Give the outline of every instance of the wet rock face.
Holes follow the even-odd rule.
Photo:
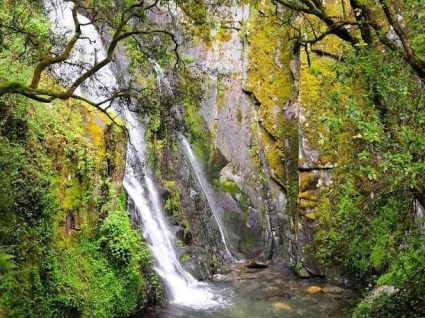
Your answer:
[[[312,117],[306,95],[309,89],[301,53],[294,50],[293,42],[286,40],[287,31],[269,19],[264,18],[274,7],[268,5],[266,1],[223,9],[234,29],[219,30],[211,27],[209,40],[198,37],[180,50],[193,59],[193,69],[199,69],[202,80],[202,98],[198,109],[194,107],[199,123],[196,129],[208,130],[208,139],[202,147],[211,151],[203,161],[210,171],[212,161],[214,165],[210,182],[215,185],[218,200],[223,207],[225,223],[230,233],[230,244],[241,258],[273,258],[282,259],[289,263],[298,261],[305,276],[322,275],[323,271],[311,255],[304,252],[305,246],[312,242],[317,223],[316,210],[323,190],[331,184],[332,159],[319,149]],[[191,246],[205,246],[205,259],[211,258],[217,251],[220,259],[223,247],[209,207],[188,167],[179,151],[169,149],[169,154],[163,157],[173,168],[164,162],[162,171],[164,179],[174,181],[181,200],[181,210],[186,223],[179,232],[183,241],[186,233],[190,233]]]
[[[224,194],[219,195],[224,210],[228,212],[226,225],[234,235],[233,242],[242,258],[253,257],[265,258],[275,256],[289,260],[288,250],[289,246],[288,229],[289,223],[286,211],[287,198],[279,176],[273,180],[270,176],[275,170],[269,168],[268,154],[274,150],[265,143],[263,119],[266,115],[255,95],[249,91],[248,79],[253,66],[251,62],[252,57],[249,26],[253,7],[248,5],[226,9],[235,29],[226,30],[226,37],[215,38],[210,43],[200,40],[194,45],[186,49],[198,67],[203,70],[205,81],[203,85],[204,94],[200,109],[200,113],[205,121],[212,137],[208,148],[214,148],[225,157],[226,164],[218,173],[221,182],[233,183],[238,189],[237,193],[230,193],[218,187]],[[282,106],[276,101],[272,109],[277,123]],[[273,63],[277,61],[280,66],[280,52],[276,52]],[[284,163],[281,162],[282,167],[277,170],[284,170]],[[289,107],[288,112],[292,113],[293,108]],[[212,30],[210,34],[215,34],[217,30]],[[255,82],[251,78],[250,83]],[[266,148],[269,153],[265,154]],[[269,95],[275,93],[270,91]]]
[[[216,222],[213,217],[207,201],[198,185],[194,176],[180,148],[176,145],[169,144],[162,148],[162,159],[160,163],[161,179],[157,181],[163,184],[162,197],[165,204],[165,209],[169,215],[169,222],[174,225],[176,237],[180,241],[181,253],[180,259],[186,268],[198,279],[204,280],[210,277],[216,271],[217,267],[225,263],[226,259],[224,252],[224,248]],[[179,197],[176,206],[170,207],[166,200],[171,200],[175,196]]]
[[[331,171],[327,169],[321,169],[311,168],[299,170],[299,190],[297,198],[297,203],[299,219],[299,230],[297,238],[297,243],[300,248],[298,258],[299,266],[296,267],[297,272],[300,277],[323,276],[325,272],[324,268],[318,263],[312,255],[305,252],[304,249],[307,245],[314,241],[314,234],[318,224],[317,210],[321,194],[332,182],[331,177]]]

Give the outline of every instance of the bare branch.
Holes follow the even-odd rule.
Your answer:
[[[420,77],[423,80],[425,80],[425,61],[415,54],[412,49],[410,43],[408,36],[406,32],[399,22],[393,9],[387,0],[379,0],[389,24],[394,30],[401,42],[403,47],[404,52],[403,56],[406,61]]]

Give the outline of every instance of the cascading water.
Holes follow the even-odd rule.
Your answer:
[[[171,302],[196,308],[214,306],[218,305],[207,285],[198,283],[191,275],[184,271],[178,259],[174,243],[176,239],[172,233],[165,219],[158,193],[150,176],[146,168],[143,164],[145,151],[144,130],[136,116],[129,112],[127,114],[127,122],[130,127],[130,139],[135,149],[131,150],[129,149],[127,153],[127,165],[124,180],[124,186],[129,196],[134,202],[136,210],[140,217],[143,225],[143,235],[148,243],[157,262],[155,269],[166,284],[169,290]]]
[[[142,233],[156,260],[155,269],[166,284],[169,294],[170,302],[183,306],[194,308],[206,308],[217,307],[225,305],[219,294],[215,295],[208,285],[197,281],[183,269],[178,257],[175,243],[176,239],[167,223],[156,187],[145,164],[146,147],[144,137],[145,132],[137,114],[123,107],[121,117],[127,124],[130,140],[128,149],[124,185],[130,199],[134,204],[134,210],[142,224]],[[82,25],[82,39],[78,40],[71,55],[70,59],[74,65],[92,65],[96,60],[103,59],[106,55],[100,34],[87,18],[78,13],[78,18]],[[52,31],[56,37],[72,36],[74,24],[71,11],[72,3],[63,1],[46,1],[44,3],[48,16],[52,23]],[[96,79],[88,80],[86,84],[75,93],[85,93],[89,99],[95,102],[99,102],[118,87],[116,77],[109,66],[104,66],[96,75]],[[84,69],[63,64],[56,64],[52,70],[64,81],[70,81],[83,73]],[[163,77],[158,65],[154,64],[159,79],[158,86],[162,85],[161,81]],[[93,50],[88,53],[87,48]]]
[[[207,200],[210,208],[213,214],[213,216],[217,224],[221,237],[226,253],[229,259],[234,262],[237,262],[237,259],[233,256],[229,250],[226,240],[226,236],[225,229],[222,223],[222,217],[223,213],[222,209],[217,202],[212,189],[208,181],[207,180],[200,163],[196,157],[190,145],[190,144],[184,136],[181,136],[181,141],[183,150],[191,166],[199,185]]]

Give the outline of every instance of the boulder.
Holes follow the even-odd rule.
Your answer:
[[[370,302],[368,303],[373,303],[374,300],[385,294],[387,295],[391,295],[396,292],[397,292],[397,288],[395,286],[389,285],[382,285],[372,290],[368,296],[366,297],[365,301]]]
[[[311,278],[312,276],[305,268],[301,266],[302,267],[296,267],[295,269],[295,273],[301,278]]]

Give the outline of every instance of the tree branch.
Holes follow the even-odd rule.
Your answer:
[[[38,87],[39,83],[40,83],[41,75],[46,68],[54,64],[60,63],[60,62],[64,61],[70,57],[70,54],[77,41],[78,41],[81,35],[81,27],[77,16],[78,10],[78,0],[73,0],[74,5],[72,9],[72,15],[74,23],[75,29],[74,34],[66,46],[63,53],[57,56],[52,56],[50,52],[46,52],[42,53],[40,62],[35,67],[30,87],[34,89]]]
[[[388,0],[379,0],[388,22],[394,30],[401,42],[404,52],[403,57],[405,60],[413,69],[419,76],[424,82],[425,78],[425,60],[422,59],[415,54],[412,49],[410,43],[408,36],[404,29],[399,22],[391,6],[388,2]]]

